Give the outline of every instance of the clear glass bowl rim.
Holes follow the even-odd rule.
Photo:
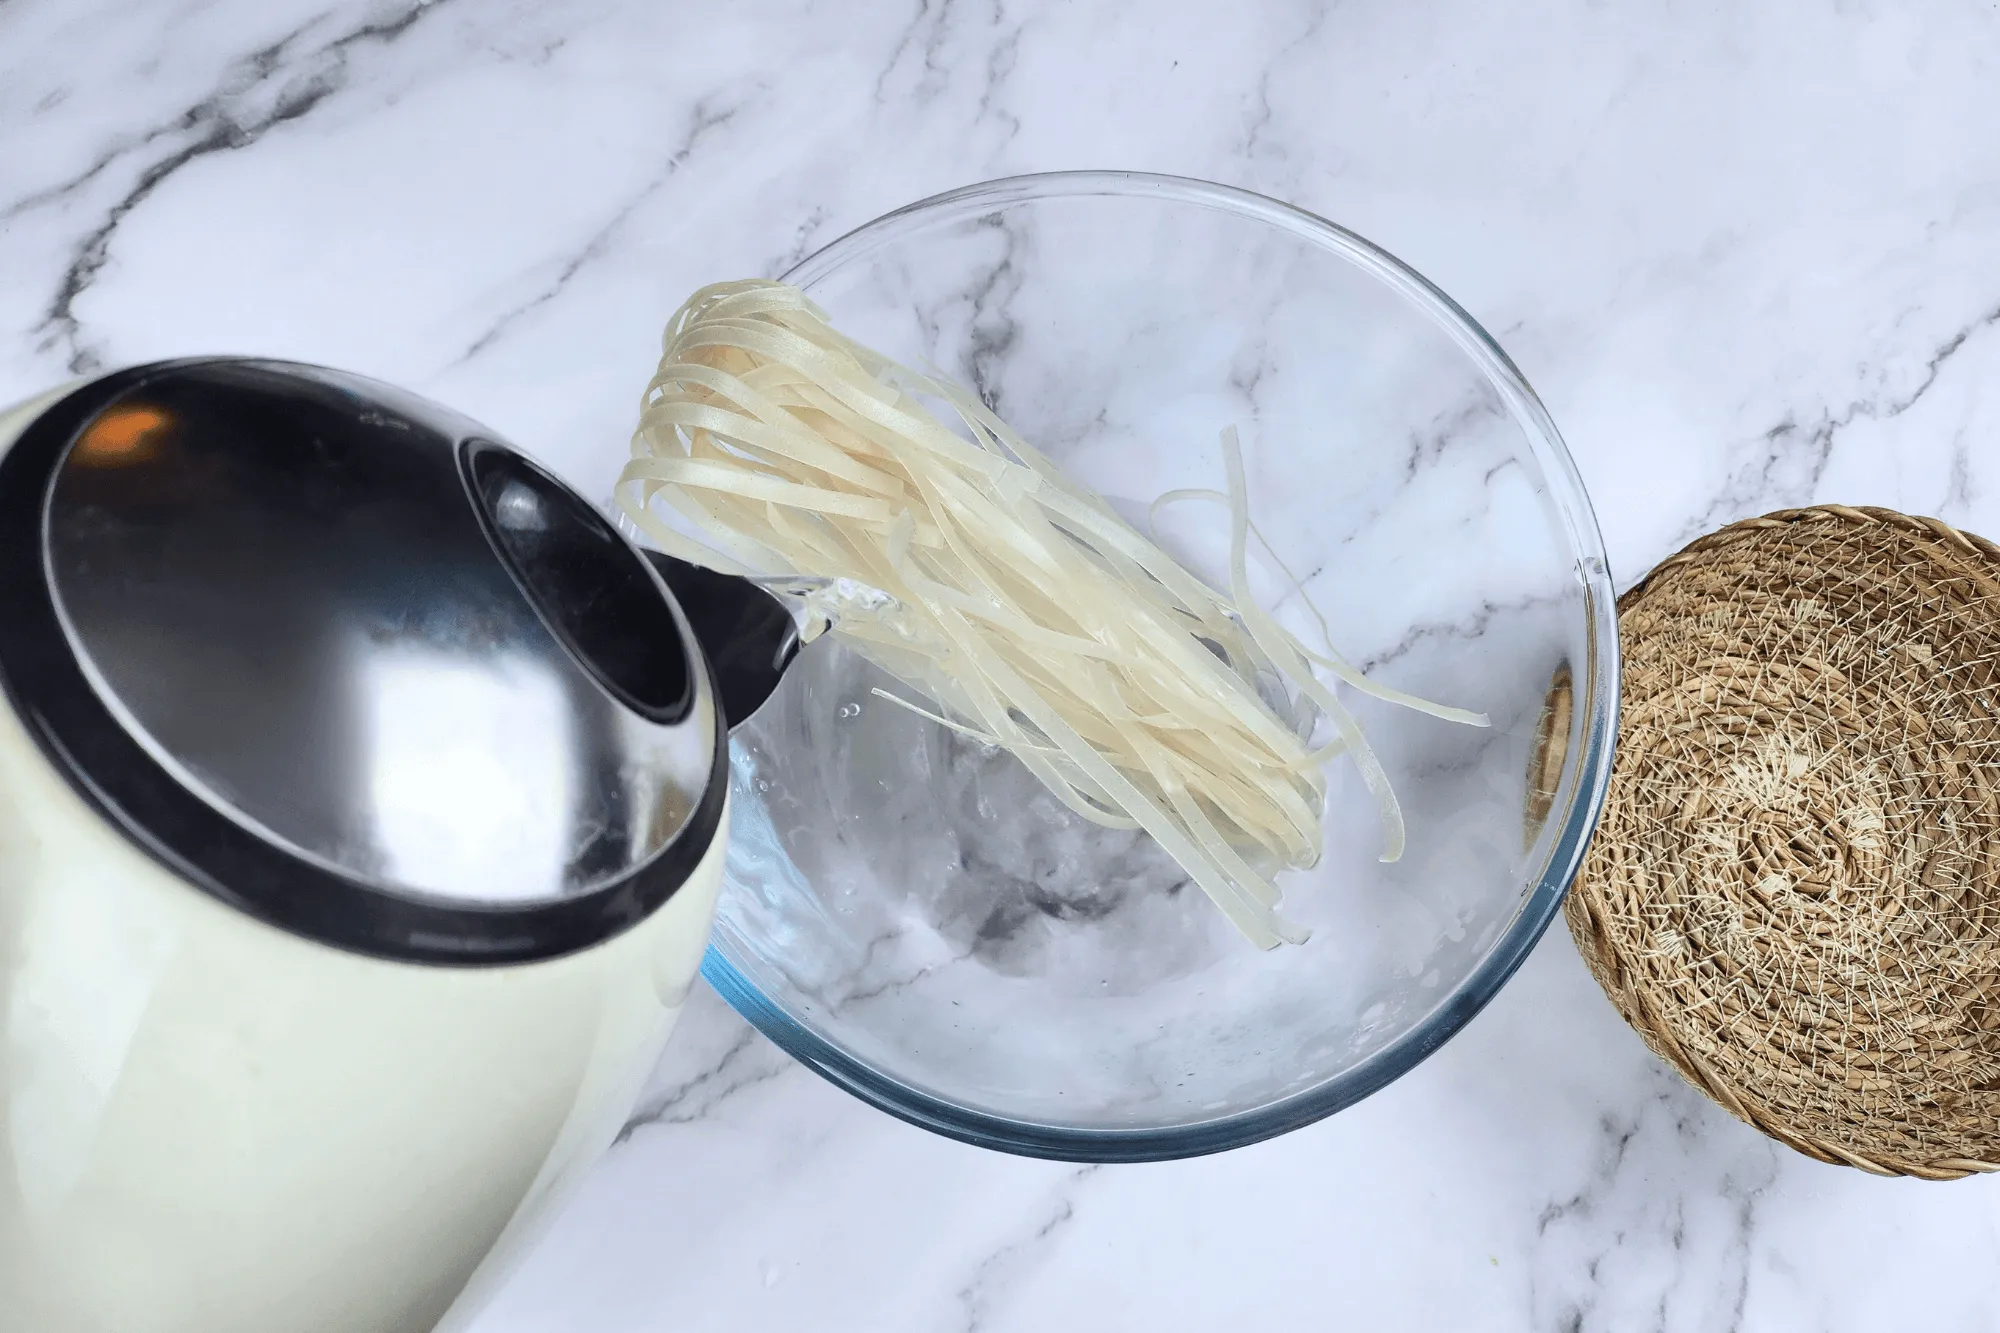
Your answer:
[[[850,231],[794,265],[781,280],[802,287],[923,227],[1046,198],[1117,196],[1193,205],[1260,221],[1341,256],[1397,292],[1447,334],[1500,392],[1541,465],[1577,560],[1588,622],[1587,659],[1574,671],[1575,709],[1583,718],[1575,765],[1549,818],[1559,823],[1546,864],[1510,925],[1479,965],[1417,1025],[1360,1063],[1319,1085],[1271,1103],[1181,1125],[1140,1127],[1059,1126],[1012,1119],[948,1101],[865,1064],[805,1026],[756,988],[712,941],[701,974],[731,1007],[789,1055],[863,1101],[922,1128],[977,1146],[1032,1157],[1088,1163],[1168,1160],[1228,1150],[1289,1132],[1356,1103],[1412,1069],[1463,1028],[1515,973],[1552,921],[1583,856],[1605,800],[1616,733],[1619,666],[1614,590],[1596,520],[1575,465],[1548,413],[1515,364],[1476,320],[1435,285],[1383,248],[1315,214],[1249,191],[1195,179],[1148,173],[1093,170],[1019,175],[962,187],[911,203]]]

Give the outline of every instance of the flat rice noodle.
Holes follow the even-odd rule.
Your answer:
[[[960,384],[900,366],[839,334],[800,291],[749,280],[702,289],[669,321],[617,498],[645,535],[679,558],[804,592],[809,634],[823,625],[933,707],[878,688],[875,695],[981,743],[1006,748],[1071,811],[1104,827],[1146,830],[1250,940],[1265,948],[1307,937],[1279,915],[1275,867],[1313,865],[1321,855],[1325,760],[1345,752],[1380,806],[1385,860],[1399,855],[1405,833],[1392,789],[1358,724],[1315,668],[1381,699],[1461,722],[1484,720],[1376,685],[1334,653],[1325,622],[1297,579],[1284,570],[1320,627],[1325,653],[1313,653],[1249,598],[1246,549],[1254,534],[1235,432],[1223,436],[1229,491],[1181,490],[1162,496],[1151,511],[1192,498],[1227,504],[1231,517],[1230,589],[1212,589],[1065,474]],[[1292,722],[1275,713],[1261,691],[1282,686],[1309,712]],[[1316,748],[1307,741],[1322,722],[1333,734]]]

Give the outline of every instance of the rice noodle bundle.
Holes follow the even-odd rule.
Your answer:
[[[1276,870],[1313,865],[1320,853],[1325,761],[1344,750],[1379,803],[1386,861],[1401,855],[1404,826],[1387,778],[1355,721],[1315,666],[1364,692],[1449,719],[1484,726],[1484,716],[1430,704],[1371,682],[1331,650],[1311,651],[1251,599],[1247,580],[1248,504],[1235,431],[1223,433],[1228,490],[1170,492],[1154,506],[1197,498],[1227,504],[1231,519],[1230,592],[1213,590],[1042,456],[960,385],[898,365],[840,334],[800,291],[778,283],[746,280],[697,291],[670,322],[618,494],[626,513],[665,551],[698,564],[807,592],[811,635],[824,627],[930,702],[877,694],[1014,754],[1075,812],[1104,826],[1145,829],[1260,948],[1306,937],[1277,913]],[[689,540],[654,508],[659,501],[677,511],[708,543]],[[939,402],[966,432],[951,430],[924,400]]]

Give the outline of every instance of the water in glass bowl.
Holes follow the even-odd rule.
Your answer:
[[[1594,524],[1559,441],[1519,375],[1457,308],[1366,242],[1252,195],[1158,178],[1093,175],[1003,181],[908,209],[839,241],[794,274],[843,330],[897,359],[958,377],[1032,442],[1139,525],[1163,491],[1224,486],[1219,432],[1234,425],[1243,442],[1252,515],[1276,556],[1252,559],[1252,591],[1309,644],[1318,631],[1283,561],[1330,624],[1337,649],[1385,684],[1491,715],[1490,729],[1454,725],[1346,692],[1402,799],[1409,849],[1386,864],[1375,802],[1344,758],[1330,761],[1324,851],[1316,867],[1281,874],[1284,914],[1313,932],[1306,945],[1253,949],[1145,834],[1103,829],[1072,814],[1011,757],[878,698],[897,685],[830,636],[811,645],[733,745],[735,830],[708,976],[781,1044],[880,1105],[938,1129],[999,1147],[1076,1158],[1167,1156],[1228,1146],[1302,1123],[1365,1094],[1433,1049],[1484,1003],[1548,922],[1600,802],[1616,687],[1608,586]],[[1227,511],[1198,503],[1164,512],[1158,538],[1197,574],[1226,583]],[[1553,681],[1575,681],[1575,703],[1538,754]]]

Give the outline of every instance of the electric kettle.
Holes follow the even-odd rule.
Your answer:
[[[658,570],[567,486],[473,422],[386,386],[326,369],[244,358],[162,363],[101,376],[0,415],[0,1129],[0,1328],[10,1333],[417,1333],[461,1323],[538,1217],[618,1131],[692,983],[715,906],[727,820],[726,726],[707,658]]]

